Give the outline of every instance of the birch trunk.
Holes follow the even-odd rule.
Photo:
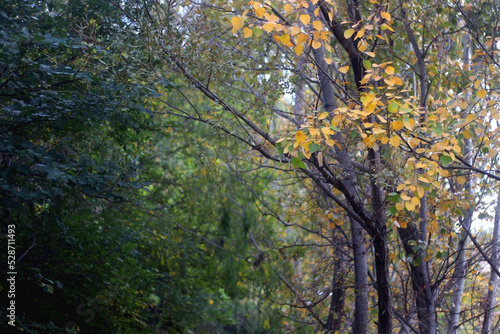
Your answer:
[[[485,313],[483,321],[481,334],[487,334],[492,333],[492,325],[493,311],[495,307],[497,290],[498,289],[499,279],[498,275],[492,270],[491,270],[489,282],[488,287],[488,293],[486,298],[485,307]],[[500,265],[500,196],[500,190],[496,201],[497,202],[495,210],[494,225],[493,231],[491,253],[492,254],[491,259],[497,269]]]

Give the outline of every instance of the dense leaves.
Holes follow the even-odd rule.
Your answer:
[[[30,333],[270,333],[289,332],[422,333],[498,331],[498,239],[500,203],[492,213],[498,191],[498,14],[500,9],[496,1],[457,2],[299,1],[172,2],[142,1],[7,1],[0,4],[0,197],[2,240],[7,240],[8,225],[16,225],[16,329]],[[479,230],[484,221],[493,221],[494,229]],[[7,272],[2,261],[2,282]]]

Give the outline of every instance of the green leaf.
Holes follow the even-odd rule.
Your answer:
[[[304,168],[306,167],[303,161],[301,160],[297,157],[293,157],[291,161],[292,166],[295,168]]]
[[[366,70],[370,70],[372,67],[372,65],[370,61],[368,60],[363,60],[363,66],[364,66]]]
[[[436,135],[441,135],[444,131],[442,127],[442,123],[440,122],[436,122],[433,127],[433,130]]]
[[[314,153],[320,150],[321,148],[321,146],[315,143],[310,143],[308,147],[309,147],[309,149],[310,153]]]
[[[392,113],[396,113],[399,109],[399,105],[398,103],[393,101],[394,102],[390,102],[388,106],[388,111]]]
[[[401,199],[400,195],[396,193],[394,194],[389,196],[388,198],[391,202],[396,203],[398,203]]]
[[[441,155],[440,157],[440,161],[443,165],[444,166],[446,167],[447,166],[452,162],[452,158],[449,156],[445,155]]]

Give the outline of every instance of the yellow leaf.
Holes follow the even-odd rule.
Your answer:
[[[387,21],[391,21],[391,15],[389,13],[385,12],[381,12],[381,17],[387,20]]]
[[[381,30],[389,30],[393,32],[394,32],[394,29],[385,23],[381,25]]]
[[[321,128],[322,133],[326,136],[325,137],[328,135],[334,135],[335,133],[331,128],[327,127],[322,127],[324,128]]]
[[[335,144],[336,143],[335,140],[329,139],[330,140],[326,140],[325,142],[328,146],[333,147]]]
[[[319,129],[317,128],[311,128],[310,127],[309,132],[312,136],[316,136],[319,132]]]
[[[403,120],[404,126],[408,129],[412,131],[415,127],[415,120],[411,118],[409,119],[405,119]]]
[[[403,183],[404,184],[399,184],[397,188],[397,190],[398,192],[404,189],[406,185]]]
[[[248,28],[244,28],[243,33],[244,37],[247,38],[251,37],[253,35],[253,31],[252,30]]]
[[[389,141],[390,145],[391,145],[396,148],[398,148],[400,144],[400,140],[399,136],[395,135],[391,137]]]
[[[411,202],[405,202],[405,206],[408,211],[414,211],[415,209],[415,205]]]
[[[485,97],[487,93],[486,90],[482,89],[477,92],[477,96],[480,98],[484,98]]]
[[[375,58],[375,53],[373,52],[366,52],[364,53],[373,58],[374,56]]]
[[[361,40],[358,44],[358,48],[360,52],[364,52],[367,48],[368,47],[368,43],[364,40]]]
[[[428,181],[425,177],[421,176],[417,178],[419,179],[418,180],[424,183],[429,183],[429,179]]]
[[[265,31],[269,33],[270,32],[274,29],[274,25],[271,23],[267,23],[263,25],[262,28]]]
[[[315,50],[316,49],[320,48],[322,44],[320,44],[322,43],[316,40],[313,40],[312,42],[312,46]]]
[[[466,178],[462,176],[461,176],[457,178],[457,182],[461,185],[465,184],[466,180]]]
[[[300,33],[301,32],[301,28],[299,27],[293,27],[292,26],[290,35],[293,36],[294,36]]]
[[[298,57],[299,56],[303,53],[303,46],[302,44],[298,44],[295,48],[295,53]]]
[[[288,46],[288,45],[290,42],[290,36],[287,34],[283,34],[282,36],[281,34],[280,40],[283,45]]]
[[[310,16],[306,14],[303,14],[302,16],[301,14],[299,18],[301,22],[305,25],[309,24],[310,20]]]
[[[256,9],[255,10],[256,15],[258,18],[262,18],[266,10],[264,9],[266,8],[261,7]]]
[[[420,140],[416,138],[415,139],[414,137],[410,139],[409,143],[412,148],[413,148],[417,147],[420,143]]]
[[[392,77],[391,79],[384,79],[384,81],[387,85],[392,87],[393,85],[394,87],[395,81]]]
[[[419,197],[421,198],[425,195],[425,191],[423,187],[421,186],[417,186],[417,192]]]
[[[243,27],[243,21],[241,17],[233,17],[231,20],[231,21],[233,28],[233,33],[235,33]]]
[[[317,20],[315,21],[314,21],[312,25],[313,25],[314,29],[318,30],[316,31],[321,31],[323,27],[321,21]]]
[[[391,123],[391,128],[393,131],[397,131],[401,129],[404,125],[403,126],[403,122],[399,121],[395,121]]]
[[[301,44],[306,41],[308,40],[308,35],[303,33],[300,33],[297,37],[297,44]]]
[[[404,199],[402,200],[407,201],[411,200],[411,199],[407,194],[403,193],[400,195],[401,199]]]
[[[354,29],[349,29],[345,31],[344,32],[344,36],[347,40],[348,39],[355,33]]]
[[[464,138],[469,139],[472,137],[472,133],[468,130],[464,130],[463,133]]]
[[[295,139],[297,143],[299,143],[304,142],[307,138],[307,136],[301,131],[297,131],[295,135]]]
[[[311,153],[308,148],[308,147],[310,143],[310,142],[303,145],[304,149],[303,153],[306,158],[309,159],[310,159],[312,154]]]
[[[396,207],[398,211],[402,211],[404,210],[404,206],[403,203],[399,202],[397,204],[396,202]]]
[[[411,201],[415,206],[419,206],[420,202],[419,198],[415,197],[414,196],[411,200]]]
[[[390,75],[394,74],[394,67],[388,66],[385,70],[386,73]]]
[[[383,144],[387,144],[389,142],[389,138],[387,136],[383,136],[380,140],[382,143]]]
[[[360,30],[359,30],[356,35],[355,39],[358,39],[363,37],[365,33],[365,29],[364,28]]]
[[[403,82],[399,77],[395,76],[391,79],[393,80],[395,85],[403,85]]]
[[[292,7],[291,4],[286,4],[284,7],[285,12],[287,15],[292,11]]]
[[[324,112],[318,115],[318,120],[321,120],[326,118],[326,116],[327,118],[329,114],[328,112]]]
[[[340,68],[339,67],[339,71],[342,73],[347,73],[349,69],[349,66],[345,66]]]

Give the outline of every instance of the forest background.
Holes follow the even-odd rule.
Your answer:
[[[500,3],[495,0],[455,1],[398,0],[288,1],[5,0],[0,3],[0,192],[2,250],[0,293],[15,301],[14,318],[6,303],[0,311],[2,331],[32,333],[492,333],[500,331],[500,301],[498,297],[500,207],[498,157]],[[7,280],[15,270],[15,285]],[[7,262],[12,252],[16,263]]]

